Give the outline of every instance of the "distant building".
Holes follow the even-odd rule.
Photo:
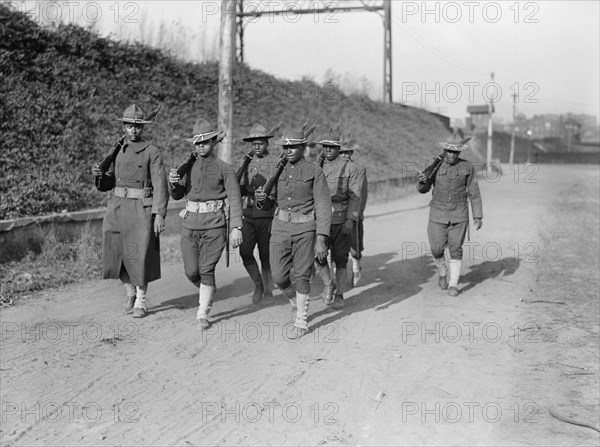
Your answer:
[[[467,107],[467,112],[469,115],[466,119],[466,129],[470,129],[471,131],[475,131],[479,130],[486,129],[488,125],[489,107],[488,105],[473,105]],[[492,112],[495,111],[492,105]]]

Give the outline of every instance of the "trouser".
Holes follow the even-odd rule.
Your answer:
[[[355,225],[352,233],[351,244],[351,248],[350,252],[352,256],[356,259],[360,260],[362,257],[362,253],[364,250],[364,225],[363,220],[359,220],[357,224]]]
[[[191,282],[197,285],[200,283],[210,286],[215,286],[215,269],[226,243],[226,227],[212,229],[194,230],[184,228],[182,232],[181,243],[181,248],[184,265],[184,270],[187,277]]]
[[[272,218],[248,218],[244,217],[242,231],[243,241],[240,247],[240,253],[244,266],[249,266],[257,263],[254,257],[254,249],[257,244],[262,269],[270,269],[269,252],[269,246]]]
[[[347,265],[351,244],[351,240],[352,236],[342,232],[343,224],[335,224],[330,226],[330,244],[331,258],[337,269],[345,269]],[[317,260],[317,264],[324,267],[327,263],[327,260],[321,261]]]
[[[448,247],[450,255],[450,259],[457,260],[461,260],[463,253],[462,247],[465,239],[468,221],[454,223],[445,223],[445,224],[429,221],[427,232],[432,254],[435,259],[440,258],[444,256],[444,250]]]
[[[290,272],[293,266],[295,274],[295,288],[296,292],[308,295],[310,292],[310,280],[312,265],[315,258],[314,252],[315,236],[314,230],[296,235],[287,235],[277,234],[271,235],[270,244],[270,256],[273,280],[281,291],[291,287]]]

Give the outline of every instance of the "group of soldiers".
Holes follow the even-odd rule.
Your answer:
[[[347,285],[347,263],[352,260],[352,285],[360,279],[364,232],[363,224],[367,195],[366,169],[350,160],[358,145],[350,141],[343,141],[338,129],[333,129],[319,142],[310,139],[316,125],[286,130],[273,144],[283,149],[279,158],[269,152],[269,141],[274,138],[279,126],[269,131],[259,123],[255,124],[244,139],[251,147],[239,169],[215,157],[215,147],[225,134],[203,117],[194,124],[192,137],[187,139],[195,147],[183,169],[172,169],[167,175],[159,150],[142,137],[144,125],[151,123],[135,103],[126,109],[122,118],[124,136],[114,148],[108,169],[92,166],[96,188],[101,191],[114,190],[103,223],[103,267],[105,279],[120,279],[126,290],[124,310],[139,319],[147,314],[146,295],[148,283],[160,278],[159,234],[164,231],[168,199],[186,199],[186,204],[180,215],[183,221],[181,246],[185,275],[199,290],[197,318],[200,330],[210,327],[209,315],[215,295],[215,269],[225,247],[239,248],[243,264],[254,284],[253,303],[273,300],[273,282],[290,302],[294,321],[292,338],[300,338],[308,332],[307,320],[312,277],[317,271],[324,281],[323,302],[333,309],[342,309]],[[444,250],[449,244],[453,261],[463,255],[456,247],[456,236],[462,246],[465,225],[455,225],[459,217],[428,230],[440,249],[433,254],[441,278],[447,275],[442,267]],[[455,163],[452,173],[446,167],[443,179],[453,179],[455,188],[462,182],[468,186],[472,198],[478,194],[476,179],[463,165]],[[427,192],[436,181],[419,177],[419,192]],[[450,262],[450,291],[456,290],[455,263]],[[434,186],[434,201],[446,200],[438,186]],[[254,247],[258,247],[260,266],[254,256]],[[450,202],[455,206],[458,199],[450,194]],[[458,146],[448,146],[450,152],[457,152]],[[449,287],[439,278],[440,288]],[[481,227],[481,214],[477,218]]]

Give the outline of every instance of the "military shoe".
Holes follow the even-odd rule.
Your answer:
[[[133,318],[144,318],[147,314],[147,313],[146,309],[140,307],[137,307],[133,308]]]
[[[127,314],[128,313],[133,309],[135,302],[136,298],[135,294],[134,296],[126,296],[123,306],[123,312]]]
[[[438,284],[441,290],[446,290],[448,287],[447,277],[445,276],[439,276],[438,279]]]
[[[323,291],[322,298],[323,302],[328,306],[332,304],[333,300],[333,296],[335,288],[335,282],[331,279],[326,285],[325,283],[325,287]]]
[[[300,328],[296,326],[293,326],[290,332],[289,339],[291,339],[296,340],[301,338],[307,334],[308,333],[308,329]]]
[[[459,295],[459,292],[457,288],[452,286],[448,288],[448,294],[453,297],[455,297]]]
[[[263,297],[264,289],[262,284],[261,282],[259,286],[258,283],[255,287],[254,294],[253,292],[252,300],[253,304],[258,304],[262,301]]]
[[[209,321],[205,318],[202,318],[198,319],[198,326],[199,330],[205,330],[209,328],[210,326],[210,325]]]
[[[339,294],[336,294],[333,300],[329,305],[332,308],[337,310],[338,309],[342,309],[344,306],[344,300],[343,295]]]

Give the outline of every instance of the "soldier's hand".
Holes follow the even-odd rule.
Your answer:
[[[165,227],[165,220],[163,216],[159,214],[155,214],[154,225],[154,232],[157,237],[160,233],[164,231]]]
[[[320,262],[324,262],[327,258],[328,252],[327,244],[326,243],[325,236],[321,235],[317,235],[316,239],[315,248],[315,256]]]
[[[482,226],[482,219],[480,218],[474,218],[473,220],[475,227],[476,230],[479,230]]]
[[[241,245],[243,239],[241,230],[237,229],[238,228],[233,228],[230,234],[230,238],[231,244],[234,249]]]
[[[264,191],[262,186],[258,188],[257,188],[254,194],[255,201],[262,202],[266,201],[267,195]]]
[[[418,181],[421,183],[425,183],[427,179],[427,176],[425,174],[421,173],[419,173],[417,177]]]
[[[175,168],[172,168],[169,174],[169,183],[174,184],[176,184],[180,181],[180,177]]]
[[[92,166],[91,171],[94,176],[98,177],[102,176],[102,172],[100,168],[99,164],[96,164]]]
[[[347,219],[344,224],[342,228],[342,233],[347,235],[351,235],[353,231],[354,225],[354,221],[351,219]]]

